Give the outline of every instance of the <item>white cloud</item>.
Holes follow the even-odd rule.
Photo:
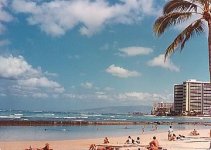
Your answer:
[[[121,67],[115,66],[114,64],[110,66],[106,69],[106,72],[112,74],[114,76],[121,77],[119,78],[124,78],[133,77],[140,76],[140,73],[136,71],[130,71]]]
[[[19,80],[19,84],[22,85],[26,86],[39,87],[48,87],[46,88],[53,87],[57,87],[61,86],[57,83],[53,81],[49,81],[46,77],[41,77],[39,78],[32,78],[21,80]]]
[[[95,95],[97,99],[101,100],[105,100],[109,99],[109,97],[106,93],[102,92],[96,92]]]
[[[107,0],[71,0],[73,1],[67,0],[55,0],[38,2],[34,1],[24,0],[13,0],[12,4],[12,8],[18,13],[24,13],[29,15],[27,19],[30,25],[36,25],[40,26],[41,30],[53,36],[57,36],[64,35],[66,31],[70,30],[77,26],[81,27],[79,30],[82,35],[90,36],[100,31],[105,25],[110,24],[118,23],[123,24],[130,24],[135,22],[139,20],[145,15],[155,15],[156,11],[153,5],[153,0],[125,0],[114,4],[110,4]]]
[[[57,77],[58,75],[59,74],[53,73],[51,73],[47,71],[46,72],[45,70],[44,75],[51,77]]]
[[[86,83],[81,83],[81,86],[84,88],[88,89],[92,89],[93,88],[93,84],[89,82],[84,82]]]
[[[49,97],[48,94],[44,93],[34,93],[31,95],[35,98],[48,98]]]
[[[0,21],[5,22],[10,22],[13,18],[9,13],[5,11],[5,9],[8,5],[9,1],[8,3],[8,0],[0,0]]]
[[[98,92],[90,93],[71,93],[67,93],[63,95],[65,98],[78,100],[78,99],[83,101],[83,100],[87,101],[92,100],[105,100],[108,102],[117,102],[123,104],[128,104],[133,105],[134,103],[138,105],[143,105],[143,103],[146,105],[152,105],[153,102],[162,102],[160,101],[167,102],[173,102],[173,95],[171,94],[166,93],[164,94],[153,93],[132,91],[130,92],[126,92],[120,93],[116,92],[100,91],[96,91]]]
[[[148,62],[148,65],[154,67],[161,67],[167,69],[171,71],[179,72],[180,71],[179,67],[177,67],[168,57],[165,62],[164,59],[165,58],[164,54],[160,54],[160,55],[154,58]]]
[[[26,76],[39,76],[40,72],[41,71],[32,68],[32,66],[27,63],[22,56],[15,57],[11,56],[7,57],[0,56],[0,77],[7,78],[24,78]]]
[[[9,13],[4,9],[8,7],[9,3],[9,1],[7,0],[0,0],[0,34],[4,32],[5,31],[5,27],[4,23],[5,23],[9,22],[13,20],[13,17],[9,14],[11,13]]]
[[[120,56],[132,56],[143,55],[147,55],[151,53],[152,51],[153,53],[153,49],[145,47],[137,47],[133,46],[135,47],[128,47],[119,49],[120,53],[121,51]]]
[[[75,99],[76,97],[76,95],[71,93],[65,93],[63,96],[70,99]]]
[[[139,92],[127,92],[123,94],[126,98],[127,99],[143,100],[147,100],[150,96],[151,98],[151,94],[147,93]]]
[[[42,72],[41,68],[34,68],[29,64],[26,61],[22,56],[15,57],[11,55],[9,56],[0,56],[0,80],[8,81],[7,82],[8,86],[1,90],[2,91],[7,92],[13,95],[25,96],[40,97],[46,98],[47,96],[46,95],[56,94],[60,94],[64,92],[64,88],[58,83],[49,79],[44,75],[47,74]]]
[[[150,104],[151,103],[152,105],[152,102],[162,102],[160,101],[167,102],[173,102],[173,98],[172,94],[159,94],[155,93],[141,92],[136,92],[135,91],[131,92],[119,93],[116,98],[117,99],[120,101],[126,101],[128,102],[133,101],[131,102],[136,101],[138,104],[138,102],[142,104],[144,103],[142,102]]]

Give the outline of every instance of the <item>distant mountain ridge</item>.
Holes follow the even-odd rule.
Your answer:
[[[80,110],[80,112],[91,113],[112,113],[116,114],[121,113],[128,113],[139,112],[147,114],[151,113],[152,107],[150,106],[138,105],[140,106],[116,106],[104,107],[98,108],[86,109]]]

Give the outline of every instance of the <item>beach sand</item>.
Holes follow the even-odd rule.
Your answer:
[[[197,131],[201,134],[198,136],[189,136],[190,131],[192,130],[187,130],[175,131],[173,132],[177,135],[181,134],[182,135],[186,135],[184,136],[188,137],[183,140],[169,141],[167,139],[167,131],[163,132],[164,131],[157,131],[134,135],[129,135],[134,139],[139,136],[141,140],[141,145],[146,145],[151,141],[153,136],[156,136],[159,142],[162,147],[167,149],[168,150],[192,150],[196,149],[201,150],[207,150],[210,146],[210,144],[211,138],[209,138],[210,134],[210,130],[208,129],[201,129]],[[90,145],[93,144],[102,144],[103,142],[104,137],[100,138],[92,139],[91,135],[90,134],[90,139],[69,140],[55,141],[0,141],[0,146],[1,150],[24,150],[25,148],[29,148],[30,144],[33,148],[39,148],[44,147],[45,143],[49,143],[51,148],[53,148],[53,150],[88,150]],[[115,137],[108,137],[111,144],[124,144],[127,138],[127,136]]]

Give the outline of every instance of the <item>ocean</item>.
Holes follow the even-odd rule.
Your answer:
[[[35,140],[62,140],[75,139],[92,138],[96,138],[108,136],[125,136],[142,133],[142,129],[144,126],[145,132],[153,132],[154,125],[145,125],[147,126],[139,125],[102,125],[98,126],[92,125],[86,126],[0,126],[0,141]],[[181,117],[159,116],[142,115],[124,114],[110,114],[88,113],[62,112],[31,111],[9,110],[0,110],[0,120],[26,120],[35,121],[39,120],[50,121],[108,121],[125,121],[140,122],[138,121],[147,122],[175,122],[179,123],[186,122],[207,123],[211,123],[211,119],[208,117]],[[186,125],[182,124],[180,125],[174,125],[174,129],[178,130],[198,128],[209,128],[209,126],[194,126]],[[167,125],[157,125],[159,131],[167,130],[169,126]]]

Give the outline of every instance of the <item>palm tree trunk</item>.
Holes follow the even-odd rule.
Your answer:
[[[211,19],[209,19],[208,22],[208,31],[209,29],[208,33],[209,31],[208,38],[208,46],[209,60],[209,72],[210,84],[211,82]]]

